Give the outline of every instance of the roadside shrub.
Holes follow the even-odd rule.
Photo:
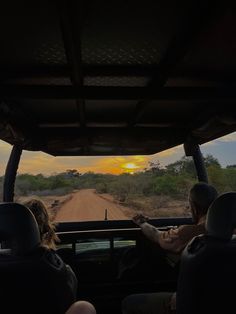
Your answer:
[[[224,192],[226,187],[226,177],[224,172],[220,167],[213,165],[211,167],[210,165],[207,169],[209,179],[209,183],[213,185],[218,191],[220,193]]]
[[[163,194],[168,195],[174,195],[178,194],[178,188],[176,182],[177,177],[168,175],[160,177],[158,177],[153,180],[153,190],[154,194],[159,195]]]
[[[182,176],[164,175],[166,176],[158,177],[153,179],[153,193],[157,195],[167,195],[173,197],[178,197],[185,198],[188,194],[188,192],[191,187],[194,183],[193,179],[192,179],[188,177]]]
[[[99,193],[104,194],[102,193],[107,193],[108,189],[107,188],[107,184],[103,182],[99,182],[101,183],[96,184],[96,191]]]

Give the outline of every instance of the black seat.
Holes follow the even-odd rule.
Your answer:
[[[55,314],[64,313],[75,299],[74,291],[72,291],[70,282],[68,279],[68,273],[67,268],[63,261],[52,251],[40,246],[40,238],[37,223],[32,213],[25,207],[16,203],[0,203],[0,241],[7,241],[10,247],[8,251],[4,250],[0,251],[0,312],[3,313],[51,313]]]
[[[226,314],[235,312],[235,294],[236,272],[236,240],[232,234],[236,224],[236,192],[230,192],[221,195],[215,200],[209,209],[206,224],[207,234],[199,236],[193,239],[185,249],[182,255],[180,269],[180,273],[178,282],[177,297],[177,314],[226,313]]]

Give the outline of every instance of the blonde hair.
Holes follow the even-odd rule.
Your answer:
[[[51,221],[51,218],[47,210],[45,204],[40,200],[36,199],[32,199],[28,201],[24,204],[24,205],[30,209],[34,216],[38,224],[41,240],[41,244],[51,249],[56,249],[56,242],[60,242],[59,238],[55,232],[56,224]]]

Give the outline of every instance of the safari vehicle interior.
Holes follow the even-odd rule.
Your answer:
[[[193,1],[156,0],[136,1],[94,1],[65,0],[53,1],[21,1],[9,0],[2,3],[0,25],[1,42],[0,59],[0,139],[12,145],[12,151],[5,173],[3,202],[14,202],[14,183],[22,151],[41,151],[54,156],[86,156],[149,155],[183,144],[187,156],[192,156],[196,167],[198,180],[207,182],[207,175],[199,146],[236,130],[235,82],[236,60],[236,8],[234,3],[229,1],[219,2],[203,0]],[[61,241],[58,252],[73,269],[78,277],[78,299],[86,299],[94,304],[99,314],[121,313],[120,303],[123,298],[131,293],[154,291],[175,291],[177,286],[178,269],[167,269],[155,259],[156,250],[142,235],[140,229],[129,220],[109,221],[67,222],[58,224],[57,231]],[[151,220],[152,224],[160,228],[192,223],[190,218],[163,218]],[[138,256],[132,255],[132,246],[138,249]],[[147,260],[136,267],[140,260]],[[95,242],[95,247],[87,245]]]

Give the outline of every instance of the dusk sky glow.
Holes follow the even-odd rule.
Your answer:
[[[41,173],[45,175],[50,175],[53,173],[58,173],[63,172],[68,169],[77,169],[81,174],[90,171],[97,173],[107,173],[118,174],[126,172],[133,173],[140,171],[147,167],[149,161],[159,161],[163,167],[164,166],[177,160],[184,156],[183,146],[181,145],[154,155],[142,156],[121,156],[99,157],[54,157],[41,152],[23,152],[18,173],[27,173],[36,174]],[[236,164],[236,131],[226,136],[205,144],[201,146],[201,150],[204,156],[210,154],[217,158],[223,167],[227,165]],[[0,140],[0,175],[4,174],[6,165],[12,146]]]

